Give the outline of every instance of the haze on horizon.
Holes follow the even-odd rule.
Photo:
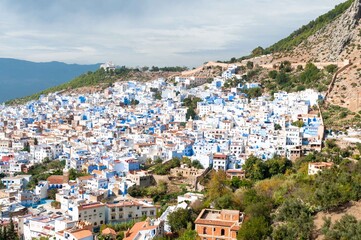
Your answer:
[[[343,0],[305,0],[301,1],[287,0],[223,0],[187,0],[177,1],[145,0],[139,1],[117,0],[93,1],[95,0],[79,1],[70,0],[56,1],[41,0],[35,1],[15,1],[5,0],[0,2],[0,57],[8,57],[40,62],[47,61],[62,61],[68,63],[79,63],[84,64],[104,62],[110,60],[119,65],[134,66],[173,66],[177,65],[192,66],[197,66],[208,60],[224,60],[245,55],[258,46],[266,47],[286,36],[311,20],[330,10]]]

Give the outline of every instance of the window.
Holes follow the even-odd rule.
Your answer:
[[[115,208],[113,208],[112,207],[111,212],[115,212]]]
[[[94,222],[94,226],[98,225],[97,224],[97,222]]]
[[[221,236],[224,236],[225,234],[225,230],[223,229],[221,229]]]
[[[111,219],[114,220],[115,218],[115,216],[111,216]]]
[[[203,234],[207,234],[207,228],[205,226],[203,229]]]
[[[96,212],[96,209],[94,209],[94,212]]]
[[[103,224],[103,220],[102,221],[101,219],[100,224]]]

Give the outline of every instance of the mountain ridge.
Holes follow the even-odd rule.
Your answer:
[[[11,99],[30,95],[51,87],[61,84],[85,72],[97,70],[100,64],[90,64],[86,65],[78,64],[69,64],[62,62],[55,61],[49,62],[34,62],[26,60],[22,60],[13,58],[0,58],[0,85],[2,86],[0,89],[0,103]]]

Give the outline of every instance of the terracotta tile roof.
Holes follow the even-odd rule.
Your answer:
[[[63,182],[63,175],[52,175],[48,177],[47,180],[49,184],[62,184]]]
[[[70,233],[74,236],[75,239],[81,239],[92,236],[93,235],[91,231],[89,230],[80,230],[78,231]]]
[[[78,207],[79,210],[90,209],[96,208],[104,206],[105,205],[99,202],[94,202],[96,203],[91,203],[80,205]]]
[[[87,175],[89,176],[83,176],[77,178],[80,180],[89,180],[93,178],[93,176],[91,175]]]
[[[223,154],[217,154],[217,153],[212,156],[218,160],[226,159],[227,157],[227,155]]]

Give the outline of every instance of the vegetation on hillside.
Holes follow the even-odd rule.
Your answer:
[[[305,69],[300,65],[295,69],[291,68],[291,64],[289,61],[285,61],[280,64],[280,66],[276,66],[276,69],[269,72],[268,77],[262,81],[262,85],[272,94],[280,90],[289,92],[300,91],[304,90],[309,88],[314,89],[320,92],[326,91],[331,81],[334,69],[331,65],[326,68],[322,70],[318,69],[314,64],[310,62],[306,64]]]
[[[103,69],[99,69],[94,72],[90,71],[86,73],[81,75],[70,81],[65,83],[45,90],[35,94],[18,99],[11,100],[5,103],[7,104],[19,104],[24,103],[28,101],[38,99],[42,95],[60,91],[74,89],[82,87],[103,85],[107,86],[113,83],[118,79],[126,76],[133,70],[125,67],[121,67],[113,71],[106,71]]]
[[[348,9],[355,0],[349,0],[345,2],[337,5],[336,5],[334,9],[320,16],[316,19],[305,25],[300,28],[287,37],[279,41],[266,49],[267,52],[275,52],[286,51],[290,50],[294,47],[297,46],[319,30],[321,29],[334,20]]]
[[[265,49],[259,46],[252,50],[251,54],[239,58],[233,57],[227,61],[219,61],[217,62],[232,63],[239,62],[245,60],[255,57],[272,53],[277,52],[288,51],[299,45],[309,37],[314,34],[321,29],[326,26],[338,17],[348,9],[355,0],[347,0],[347,1],[339,4],[335,6],[335,8],[313,20],[292,33],[287,37],[281,40]]]
[[[347,239],[354,240],[361,239],[361,221],[357,221],[357,220],[354,216],[350,215],[345,215],[339,220],[338,220],[333,224],[332,224],[330,219],[328,218],[324,219],[325,221],[324,225],[322,229],[322,233],[325,235],[326,239],[338,239],[336,240]]]
[[[353,127],[357,127],[357,128],[361,127],[361,111],[357,113],[353,112],[346,108],[335,105],[322,103],[321,105],[321,109],[324,121],[324,123],[327,129],[331,129],[335,130],[346,131],[348,127],[352,126]]]
[[[356,201],[361,199],[361,170],[361,162],[347,160],[353,152],[361,150],[360,146],[345,149],[341,149],[332,139],[325,142],[325,149],[320,153],[312,153],[292,163],[284,158],[278,157],[265,161],[253,156],[247,159],[243,167],[247,173],[247,179],[241,180],[237,178],[228,179],[224,171],[211,172],[204,191],[205,200],[193,205],[187,210],[179,210],[169,216],[170,223],[172,228],[180,237],[174,237],[169,239],[195,239],[195,233],[191,230],[194,225],[194,220],[201,209],[212,207],[216,209],[231,209],[240,210],[246,214],[245,222],[241,226],[237,240],[270,239],[281,240],[288,239],[311,239],[314,231],[314,224],[313,219],[315,214],[320,211],[334,211],[350,201]],[[342,238],[332,238],[332,236],[349,236],[352,231],[352,227],[342,228],[348,224],[358,229],[359,222],[352,217],[346,216],[332,225],[327,218],[322,231],[329,239],[344,239]],[[333,162],[335,166],[316,175],[308,175],[308,162],[324,161]],[[183,238],[184,233],[192,237]]]
[[[185,107],[187,107],[186,119],[188,120],[191,116],[192,119],[196,119],[197,115],[196,111],[197,105],[198,102],[202,102],[202,99],[198,97],[192,96],[186,97],[183,101],[182,105]]]
[[[28,189],[34,189],[35,187],[38,183],[40,181],[46,180],[50,175],[62,175],[63,173],[62,171],[65,165],[65,160],[60,161],[58,160],[49,161],[49,159],[45,159],[42,163],[37,163],[31,166],[26,173],[19,173],[21,174],[25,174],[32,175],[32,177],[29,182],[27,186]]]

